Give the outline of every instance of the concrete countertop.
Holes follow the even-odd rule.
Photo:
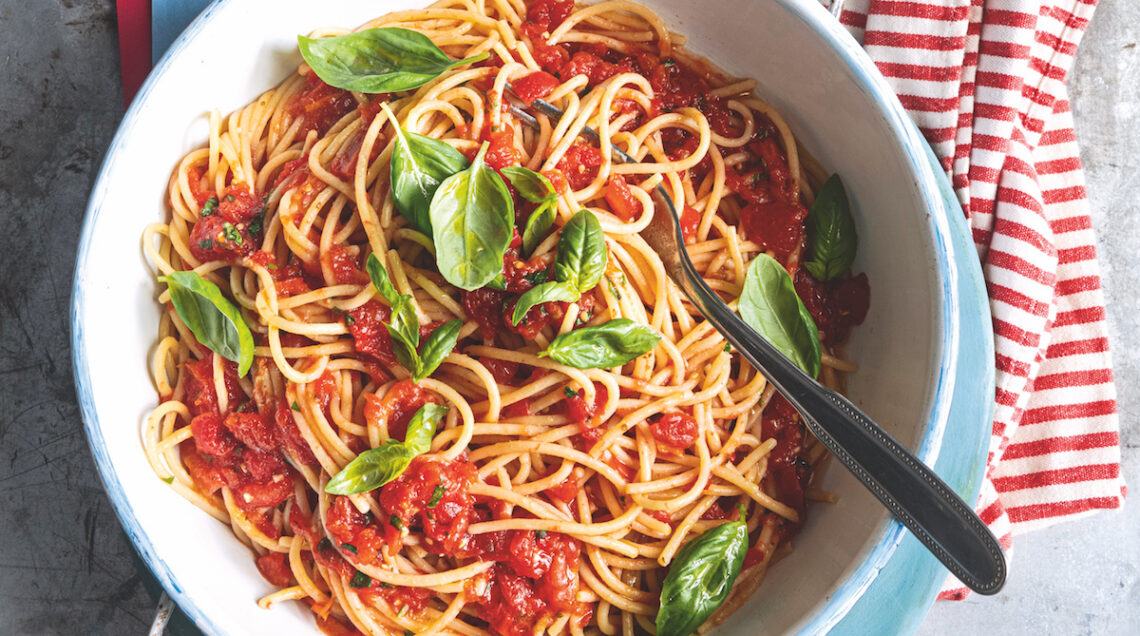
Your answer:
[[[122,115],[113,0],[0,0],[0,217],[6,224],[0,239],[0,538],[0,634],[143,634],[153,618],[154,600],[97,477],[82,429],[72,381],[67,315],[78,232],[95,171]],[[1140,346],[1139,267],[1135,265],[1135,242],[1140,233],[1140,181],[1134,157],[1140,137],[1140,6],[1119,0],[1102,1],[1082,45],[1071,81],[1073,107],[1092,200],[1106,294],[1123,430],[1124,474],[1129,483],[1140,483],[1140,437],[1136,425],[1140,399],[1131,388],[1140,384],[1140,364],[1129,355]],[[919,631],[923,634],[1127,634],[1140,627],[1140,515],[1133,503],[1121,511],[1104,513],[1016,538],[1009,583],[998,597],[937,604]]]

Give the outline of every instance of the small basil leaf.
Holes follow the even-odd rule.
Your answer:
[[[379,259],[375,254],[370,254],[366,262],[366,268],[373,284],[382,297],[386,299],[390,305],[394,307],[401,295],[391,282],[386,270]]]
[[[821,347],[817,328],[811,316],[796,293],[790,275],[778,261],[764,254],[759,254],[747,270],[743,291],[738,304],[740,314],[748,325],[754,329],[778,350],[813,378],[819,374],[821,359]]]
[[[506,185],[496,171],[487,166],[483,159],[489,145],[485,142],[470,167],[446,179],[437,189],[430,206],[430,215],[439,271],[450,284],[471,292],[485,285],[502,272],[504,255],[512,237],[514,226],[513,202]]]
[[[526,222],[522,237],[523,256],[529,257],[543,240],[548,236],[554,224],[556,213],[554,198],[552,200],[539,206],[530,216]]]
[[[689,636],[725,601],[742,567],[748,547],[747,525],[741,521],[733,521],[708,530],[683,546],[673,561],[663,582],[656,624],[658,636]]]
[[[369,492],[395,479],[403,472],[418,453],[403,443],[395,443],[368,450],[360,454],[332,478],[325,487],[325,491],[332,494],[345,495]]]
[[[824,281],[830,280],[849,270],[855,258],[857,243],[857,235],[846,192],[839,175],[831,176],[820,190],[808,216],[806,224],[809,240],[809,253],[813,258],[803,265],[817,280]]]
[[[391,159],[390,176],[391,190],[395,206],[415,229],[428,236],[433,236],[429,211],[433,195],[444,180],[468,167],[469,163],[461,153],[447,143],[418,134],[401,130],[386,103],[381,105],[388,114],[396,132],[396,142]]]
[[[253,337],[238,308],[224,296],[218,287],[192,271],[177,271],[158,279],[168,285],[172,303],[177,313],[201,344],[225,358],[237,363],[239,376],[245,376],[252,364],[254,353]]]
[[[545,351],[539,353],[540,357],[548,356],[559,363],[581,369],[596,368],[610,368],[622,365],[652,350],[662,337],[648,326],[621,317],[598,326],[581,328],[556,337]]]
[[[392,337],[405,342],[414,350],[418,349],[419,343],[419,325],[418,318],[411,302],[411,295],[401,295],[393,305],[389,323],[389,331]]]
[[[580,296],[579,292],[569,283],[559,282],[545,282],[534,287],[524,293],[518,300],[512,316],[512,324],[517,325],[531,308],[541,303],[555,301],[573,302],[578,300]]]
[[[556,196],[554,188],[548,178],[537,172],[521,166],[508,166],[501,169],[501,174],[508,179],[521,196],[532,203],[542,203],[552,196]]]
[[[419,361],[413,374],[413,380],[417,382],[431,375],[455,347],[462,324],[461,320],[456,319],[437,327],[426,340],[422,349],[419,353]]]
[[[416,412],[408,424],[404,444],[415,453],[420,454],[429,452],[431,448],[431,442],[439,423],[449,410],[446,406],[434,403],[427,403]]]
[[[608,256],[604,234],[596,217],[588,210],[579,210],[562,229],[558,245],[558,252],[555,264],[555,276],[557,280],[568,283],[581,293],[591,290],[600,280],[605,270]]]
[[[300,51],[305,61],[324,82],[337,88],[371,94],[405,91],[419,87],[455,66],[479,61],[487,57],[487,53],[457,61],[452,59],[423,34],[403,28],[388,27],[370,29],[340,36],[315,39],[302,36],[298,37]]]

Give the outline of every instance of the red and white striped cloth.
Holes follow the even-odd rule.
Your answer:
[[[1126,491],[1120,471],[1119,429],[1103,299],[1083,175],[1065,81],[1081,37],[1095,8],[1096,0],[848,0],[839,18],[872,57],[940,158],[964,207],[983,266],[993,317],[996,354],[996,406],[987,477],[977,507],[1008,552],[1013,535],[1121,505]],[[963,599],[968,591],[952,576],[939,598]]]

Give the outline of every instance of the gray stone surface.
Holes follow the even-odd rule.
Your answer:
[[[81,428],[72,381],[68,342],[67,307],[79,226],[98,162],[122,114],[113,0],[0,0],[0,217],[6,224],[0,239],[0,619],[0,634],[144,634],[153,612],[153,602],[99,482]],[[1140,183],[1133,154],[1140,145],[1140,7],[1122,0],[1102,2],[1082,48],[1072,82],[1074,105],[1100,242],[1122,414],[1126,480],[1140,484],[1140,456],[1135,416],[1140,400],[1131,388],[1140,383],[1140,367],[1127,353],[1140,348],[1140,304],[1133,291],[1140,288],[1140,268],[1135,265],[1135,237],[1140,236]],[[1140,518],[1133,504],[1120,512],[1107,513],[1017,538],[1009,587],[997,598],[938,604],[920,630],[922,634],[1028,633],[1051,634],[1122,634],[1140,631],[1138,573],[1140,566]]]

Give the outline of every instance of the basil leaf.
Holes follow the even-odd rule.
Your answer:
[[[551,197],[556,196],[554,188],[548,178],[537,172],[521,166],[508,166],[501,169],[501,174],[508,179],[513,187],[527,200],[533,203],[544,203]]]
[[[448,322],[436,328],[428,338],[418,356],[418,362],[413,373],[413,381],[417,382],[431,375],[455,347],[462,324],[461,320],[456,319]]]
[[[315,39],[302,36],[298,37],[300,51],[305,61],[325,83],[341,89],[372,94],[405,91],[419,87],[455,66],[479,61],[487,57],[487,53],[457,61],[452,59],[423,34],[403,28],[388,27],[370,29],[340,36]]]
[[[740,314],[746,322],[778,350],[813,378],[819,374],[821,360],[821,347],[817,328],[811,316],[796,293],[791,277],[781,264],[770,256],[761,253],[753,261],[747,271],[743,291],[738,304]]]
[[[373,284],[382,297],[386,299],[390,305],[394,307],[401,296],[392,283],[383,265],[379,259],[375,254],[370,254],[366,262],[366,268]]]
[[[388,326],[389,333],[394,338],[406,343],[414,351],[418,348],[420,339],[418,318],[412,304],[410,295],[401,295],[393,305]]]
[[[431,448],[431,442],[439,423],[449,410],[446,406],[434,403],[427,403],[414,414],[407,427],[404,444],[415,453],[420,454],[429,452]]]
[[[506,286],[505,277],[501,271],[493,278],[486,285],[486,287],[502,291],[506,291]]]
[[[388,114],[396,132],[396,143],[391,157],[390,174],[391,190],[395,206],[414,228],[427,236],[433,236],[429,210],[433,196],[442,181],[468,167],[469,163],[461,153],[447,143],[425,136],[402,130],[396,123],[395,117],[385,102],[382,106]]]
[[[201,344],[225,358],[237,363],[239,376],[245,376],[251,367],[254,355],[254,343],[252,335],[238,308],[224,296],[218,286],[204,279],[194,271],[177,271],[157,279],[168,285],[172,303],[177,313]]]
[[[438,270],[449,283],[467,291],[472,291],[486,285],[502,271],[504,255],[512,237],[514,226],[513,202],[505,183],[496,171],[486,165],[483,159],[489,145],[485,142],[470,167],[446,179],[437,189],[430,206],[430,216],[436,250]]]
[[[326,484],[325,491],[332,494],[345,495],[368,492],[380,487],[396,478],[403,472],[418,453],[404,443],[395,443],[368,450],[360,454],[340,471]]]
[[[809,239],[809,252],[813,259],[804,263],[804,267],[819,281],[831,280],[850,269],[856,255],[857,235],[846,192],[839,175],[831,176],[820,190],[808,216],[806,222]]]
[[[547,237],[553,227],[556,216],[554,200],[540,206],[532,213],[526,222],[522,237],[523,256],[529,257],[543,240]]]
[[[596,368],[610,368],[622,365],[652,350],[662,337],[648,326],[621,317],[598,326],[581,328],[556,337],[545,351],[539,353],[540,357],[548,356],[559,363],[581,369]]]
[[[742,521],[733,521],[708,530],[684,545],[675,558],[663,582],[656,624],[658,636],[689,636],[725,601],[742,567],[748,547],[747,525]]]
[[[555,301],[573,302],[579,300],[580,294],[571,284],[563,282],[546,282],[532,288],[524,293],[517,301],[512,317],[512,324],[517,325],[531,308],[541,303]]]
[[[605,270],[608,254],[603,231],[597,218],[588,210],[579,210],[562,229],[558,245],[558,253],[555,265],[555,276],[557,280],[568,283],[580,293],[584,293],[598,284]]]

